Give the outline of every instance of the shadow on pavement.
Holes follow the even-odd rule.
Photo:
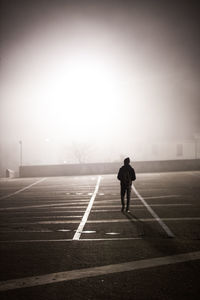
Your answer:
[[[135,225],[133,226],[137,226],[137,229],[139,236],[145,236],[144,225],[144,223],[133,214],[130,212],[121,212]]]
[[[176,238],[172,238],[168,237],[166,233],[158,226],[157,222],[150,223],[141,221],[141,220],[131,212],[123,212],[124,216],[131,221],[134,225],[135,226],[137,226],[138,234],[139,236],[144,238],[145,242],[146,240],[149,246],[161,255],[170,255],[178,252],[179,254],[179,249]]]

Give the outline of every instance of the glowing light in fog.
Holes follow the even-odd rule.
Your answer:
[[[40,110],[44,111],[45,120],[50,128],[57,133],[60,137],[67,136],[74,140],[83,140],[93,138],[98,135],[98,138],[104,137],[117,126],[120,110],[120,84],[110,66],[105,64],[101,57],[95,57],[91,54],[82,56],[82,55],[73,57],[53,70],[53,83],[51,76],[46,79],[48,85],[45,100],[39,98]]]

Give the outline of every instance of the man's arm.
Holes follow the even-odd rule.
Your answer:
[[[122,176],[121,178],[121,169],[120,167],[117,177],[118,180],[121,180]]]
[[[136,175],[134,169],[132,167],[131,172],[131,180],[134,181],[136,180]]]

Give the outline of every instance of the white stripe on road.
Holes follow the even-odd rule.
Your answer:
[[[111,274],[144,269],[155,267],[168,265],[172,265],[178,263],[200,260],[200,251],[196,251],[198,252],[193,252],[173,255],[169,256],[147,259],[140,260],[123,263],[102,266],[98,267],[86,268],[75,270],[54,273],[43,275],[36,276],[4,281],[0,281],[0,291],[5,291],[23,288],[38,286],[60,282],[75,280]]]
[[[23,206],[14,207],[0,208],[0,211],[15,210],[21,209],[38,208],[52,207],[55,208],[60,206],[64,206],[61,208],[71,208],[68,206],[72,206],[74,208],[78,202],[88,202],[88,200],[77,200],[77,202],[70,202],[72,203],[67,202],[63,202],[67,200],[65,200],[61,203],[51,204],[33,205],[27,206],[29,205]],[[145,199],[154,199],[178,197],[180,197],[180,195],[167,195],[169,196],[145,197]],[[110,200],[106,201],[107,202],[106,203],[114,201],[118,201],[116,202],[120,201],[118,199],[116,200]],[[115,207],[121,207],[121,205],[116,205]],[[137,198],[131,198],[134,200],[139,199]],[[105,202],[105,201],[99,201],[100,203]],[[105,206],[108,207],[112,207],[114,206]],[[80,208],[83,208],[79,206],[77,206]],[[95,202],[98,204],[98,201]],[[136,206],[138,205],[134,205],[134,207]],[[102,206],[98,206],[96,207],[100,207]],[[86,203],[82,204],[85,205]],[[155,203],[154,206],[156,205]],[[0,199],[1,201],[1,197]],[[74,201],[74,199],[72,200]],[[103,205],[102,207],[104,207]],[[91,194],[92,196],[92,193]]]
[[[139,237],[130,237],[125,238],[97,238],[91,239],[93,238],[89,239],[85,238],[83,239],[78,240],[80,241],[113,241],[128,240],[140,240],[143,238]]]
[[[194,172],[189,172],[191,173],[188,172],[189,175],[198,176],[200,175],[200,172],[198,171]]]
[[[98,220],[90,220],[86,223],[110,223],[127,222],[133,221],[138,222],[138,221],[145,222],[151,222],[158,221],[158,219],[154,218],[137,218],[137,219],[133,217],[134,218],[128,219],[116,219]],[[199,221],[200,219],[200,217],[184,217],[182,218],[162,218],[162,220],[167,221]]]
[[[164,195],[162,196],[148,196],[143,198],[148,199],[158,199],[165,198],[169,198],[182,197],[179,195]]]
[[[43,215],[48,214],[48,215],[50,218],[52,214],[69,213],[69,214],[72,213],[82,213],[86,211],[84,210],[55,210],[49,211],[50,210],[46,211],[36,211],[38,212],[34,211],[35,212],[31,211],[23,211],[24,216],[25,214],[29,215],[28,214],[34,215],[32,214],[37,214],[37,215],[41,214]],[[19,215],[23,213],[20,211],[7,211],[6,214],[7,216],[14,215]],[[2,216],[5,216],[5,213],[0,212],[1,217]],[[119,211],[118,209],[117,211]]]
[[[41,229],[42,230],[1,230],[0,232],[3,233],[50,233],[55,232],[53,233],[60,231],[58,230],[47,230],[49,229],[45,230]]]
[[[134,218],[128,219],[110,219],[90,220],[86,222],[92,224],[95,223],[114,223],[133,222],[139,222],[137,221],[146,222],[154,222],[159,220],[155,218],[137,218],[137,219],[133,217]],[[24,226],[40,224],[76,224],[80,222],[76,220],[59,220],[57,221],[50,221],[30,222],[25,222],[27,223],[21,222],[13,222],[1,223],[1,226],[16,225]],[[200,219],[200,217],[183,217],[181,218],[162,218],[163,221],[169,221],[167,222],[176,221],[199,221]]]
[[[133,184],[132,188],[137,196],[141,201],[150,213],[158,222],[167,234],[168,236],[172,238],[175,237],[175,236],[169,228],[159,217],[154,211],[147,203],[139,193],[134,186]]]
[[[8,195],[7,195],[0,197],[0,200],[6,199],[23,191],[30,188],[31,187],[47,179],[45,178],[43,178],[39,180],[21,189],[15,192]]]
[[[83,217],[75,234],[73,238],[73,240],[79,240],[82,232],[91,210],[93,204],[97,193],[98,191],[101,179],[101,176],[99,176],[97,182],[94,193],[93,194],[91,198],[87,208]]]
[[[74,205],[71,205],[71,203],[60,203],[62,204],[56,203],[58,204],[50,204],[38,205],[24,206],[14,207],[0,208],[0,211],[15,210],[22,209],[39,208],[51,207],[56,208],[62,206],[64,208],[71,208],[69,207],[76,208],[74,207],[84,208],[85,203],[81,206],[77,206],[75,202]]]
[[[82,216],[83,215],[78,215],[62,216],[54,216],[50,215],[52,216],[17,216],[13,217],[12,215],[12,220],[13,218],[18,219],[30,219],[28,220],[33,219],[66,219],[77,218],[81,218]]]
[[[190,206],[193,204],[188,204],[188,203],[186,204],[182,203],[176,204],[172,203],[174,204],[151,204],[149,205],[157,207],[166,206]],[[99,208],[117,208],[117,207],[121,208],[121,205],[95,205],[92,207],[96,209]],[[134,211],[134,208],[140,207],[144,207],[144,205],[133,205],[135,204],[131,205],[131,207]],[[120,210],[122,209],[118,210],[118,211],[122,211]]]
[[[162,199],[169,198],[177,198],[182,196],[180,195],[176,195],[172,194],[174,195],[168,195],[152,196],[143,197],[146,199],[160,199],[164,198]],[[102,202],[100,203],[107,202],[119,201],[119,200],[118,196],[116,199],[111,199],[103,200],[103,201],[99,199],[100,200],[95,201],[98,202]],[[133,197],[130,199],[134,200],[138,200],[138,197]],[[113,194],[106,194],[108,196]],[[116,193],[115,195],[117,195]]]
[[[169,203],[171,204],[150,204],[151,206],[158,207],[167,206],[165,207],[170,206],[190,206],[193,204],[187,203],[171,203],[173,204]],[[140,206],[139,204],[138,207]]]
[[[26,239],[24,240],[10,240],[0,241],[1,244],[6,243],[35,243],[52,242],[74,242],[79,241],[77,242],[88,241],[112,241],[129,240],[140,240],[143,238],[139,237],[132,237],[128,238],[128,237],[126,238],[97,238],[91,239],[93,238],[87,239],[88,238],[81,239],[74,241],[76,240],[70,239],[47,239],[39,240],[35,239],[31,240]]]
[[[151,206],[158,207],[168,207],[173,206],[171,207],[178,206],[192,206],[192,204],[186,203],[174,203],[172,204],[151,204]],[[98,206],[94,205],[93,207],[98,208],[98,207],[102,208],[115,207],[120,207],[121,209],[121,205],[116,205],[110,206],[104,205],[106,206]],[[144,205],[142,204],[140,205],[131,205],[131,207],[134,211],[135,208],[142,208],[140,207],[144,208]],[[110,210],[94,210],[93,208],[92,212],[108,211],[113,211],[109,209]],[[112,210],[114,211],[118,211],[119,213],[119,210]]]
[[[151,204],[151,206],[156,207],[168,207],[173,206],[171,207],[182,206],[192,206],[192,204],[186,203],[174,203],[172,204]],[[65,210],[61,209],[63,210],[52,210],[50,213],[54,214],[57,213],[82,213],[86,211],[84,210]],[[116,209],[94,209],[93,208],[92,213],[95,212],[119,212],[122,210]],[[132,207],[134,210],[138,208],[144,208],[144,205],[142,204],[140,205],[132,205]],[[7,213],[17,214],[21,214],[22,212],[14,212],[10,210]],[[34,212],[27,211],[23,211],[23,215],[24,214],[33,214]],[[37,211],[37,214],[47,214],[47,212],[45,211]],[[4,213],[1,213],[1,211],[8,210],[6,208],[4,209],[0,209],[0,213],[3,217]],[[104,208],[108,208],[108,206],[101,206],[100,208]],[[121,208],[121,205],[116,206],[120,208]],[[76,205],[76,209],[81,207],[78,207]],[[98,208],[97,206],[93,206],[93,207]],[[109,206],[109,207],[113,208],[113,206]],[[64,209],[66,209],[66,208],[65,206]],[[66,207],[69,208],[71,208],[71,207]],[[117,207],[115,206],[114,206],[115,208]],[[74,209],[75,207],[72,207]],[[20,206],[19,209],[20,211]],[[49,212],[49,210],[47,211]]]

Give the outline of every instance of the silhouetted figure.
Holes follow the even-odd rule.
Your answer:
[[[126,211],[129,212],[129,210],[131,191],[132,181],[136,180],[136,177],[134,169],[130,166],[130,159],[128,158],[127,157],[124,161],[124,166],[122,166],[119,170],[117,178],[120,180],[121,186],[121,201],[122,207],[121,211],[124,211],[125,205],[124,198],[126,193],[127,200],[126,207]]]

